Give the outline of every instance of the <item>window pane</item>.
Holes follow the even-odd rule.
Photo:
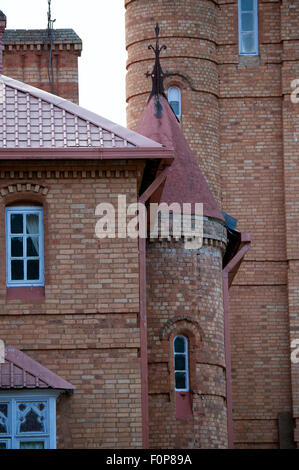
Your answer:
[[[46,407],[44,403],[22,403],[18,405],[18,409],[17,413],[19,424],[19,432],[23,433],[30,432],[45,432],[45,413]]]
[[[177,117],[178,115],[179,117],[179,102],[175,101],[172,101],[169,103],[173,110]]]
[[[242,34],[241,45],[241,52],[244,53],[251,53],[255,52],[254,45],[254,33],[244,33]]]
[[[20,444],[20,449],[44,449],[44,442],[42,441],[21,441]]]
[[[11,214],[11,233],[23,233],[23,215],[21,214]]]
[[[174,344],[174,348],[175,352],[185,352],[185,343],[184,338],[180,337],[176,337],[175,340]]]
[[[175,356],[175,370],[185,370],[186,368],[186,366],[185,355],[177,354]]]
[[[242,11],[249,11],[253,10],[253,0],[241,0],[241,7]]]
[[[27,234],[38,234],[39,232],[39,216],[36,214],[27,214],[26,219],[26,230]]]
[[[28,260],[27,263],[27,280],[38,280],[39,278],[39,260]]]
[[[12,237],[11,240],[11,256],[14,257],[22,257],[23,255],[23,238],[21,237]]]
[[[8,405],[6,404],[0,404],[0,433],[4,434],[8,433],[7,421],[8,413]]]
[[[254,29],[253,18],[253,14],[249,13],[243,13],[241,16],[241,30],[244,32],[249,31],[253,31]]]
[[[24,280],[24,265],[22,260],[12,260],[11,263],[11,279],[14,280]]]
[[[184,372],[176,372],[175,375],[175,388],[178,389],[185,389],[186,387],[186,373]]]
[[[35,256],[33,257],[39,256],[39,237],[28,237],[27,240],[27,255],[28,257]]]
[[[0,442],[0,449],[6,449],[7,447],[6,443],[4,442]]]

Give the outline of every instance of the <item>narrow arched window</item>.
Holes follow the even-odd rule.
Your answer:
[[[179,335],[174,338],[174,358],[175,380],[175,391],[189,391],[189,377],[188,354],[188,340],[185,336]]]
[[[175,86],[172,86],[168,88],[168,101],[178,119],[180,119],[181,115],[181,91],[179,87]]]

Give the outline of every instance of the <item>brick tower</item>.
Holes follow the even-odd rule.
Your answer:
[[[251,231],[252,247],[230,290],[230,314],[232,353],[232,388],[235,448],[277,448],[299,444],[298,426],[299,414],[298,383],[299,365],[291,362],[290,340],[298,341],[298,280],[299,276],[298,235],[298,136],[299,110],[298,97],[299,59],[298,52],[299,36],[298,27],[299,15],[298,0],[276,0],[269,2],[258,0],[211,1],[207,0],[126,0],[126,38],[128,55],[127,72],[127,126],[134,128],[146,104],[150,83],[144,74],[149,68],[149,53],[146,48],[153,36],[153,26],[158,21],[161,27],[161,36],[168,47],[161,60],[164,69],[170,73],[165,82],[166,95],[170,86],[178,86],[181,92],[181,127],[218,204],[238,220],[238,229]],[[285,442],[283,435],[289,436]]]
[[[159,199],[161,220],[167,220],[171,230],[166,238],[160,230],[148,241],[146,249],[147,257],[147,296],[149,407],[149,447],[154,448],[226,448],[228,444],[227,437],[226,374],[223,295],[222,294],[222,274],[223,256],[227,243],[227,233],[224,218],[188,145],[177,119],[164,94],[164,75],[159,58],[161,50],[159,43],[159,28],[157,24],[156,31],[155,65],[151,74],[152,88],[149,101],[137,127],[138,132],[174,150],[174,161],[167,175],[165,184],[159,198],[153,195],[152,202]],[[195,203],[203,203],[203,239],[200,243],[187,246],[184,234],[175,234],[177,228],[175,211],[183,208],[184,203],[189,203],[194,223],[197,216]],[[165,203],[172,212],[165,211],[161,205]],[[196,243],[196,235],[189,243]]]

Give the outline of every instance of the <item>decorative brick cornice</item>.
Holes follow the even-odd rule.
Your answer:
[[[102,178],[130,178],[136,177],[136,170],[93,170],[34,170],[30,171],[10,170],[5,171],[5,170],[0,171],[0,179],[68,179]]]

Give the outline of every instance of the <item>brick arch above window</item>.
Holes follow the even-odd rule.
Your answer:
[[[160,329],[160,340],[168,340],[176,335],[180,334],[185,335],[188,337],[193,336],[197,344],[203,341],[204,335],[203,331],[198,321],[189,316],[183,315],[179,315],[169,319],[164,326]]]
[[[16,199],[17,200],[23,199],[24,200],[31,197],[33,195],[41,197],[41,203],[44,197],[49,193],[49,188],[43,185],[31,183],[16,183],[14,184],[10,184],[4,187],[0,188],[0,196],[4,199],[14,199],[14,196],[17,196]],[[13,196],[12,198],[8,196]]]

